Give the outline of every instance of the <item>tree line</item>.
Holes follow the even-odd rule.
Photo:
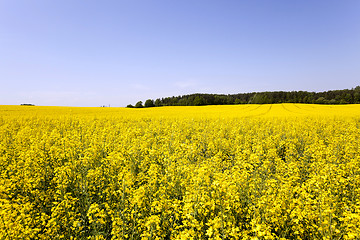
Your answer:
[[[353,104],[360,103],[360,86],[351,89],[337,90],[333,90],[321,92],[293,91],[256,92],[249,93],[229,94],[201,94],[199,93],[179,96],[175,96],[163,98],[159,98],[155,100],[151,99],[146,100],[144,105],[142,101],[138,101],[134,106],[130,104],[126,107],[134,108],[168,106],[190,106],[213,105],[249,104],[263,104],[286,103],[297,103],[320,104]]]

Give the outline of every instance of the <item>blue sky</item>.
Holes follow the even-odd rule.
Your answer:
[[[318,91],[352,88],[360,84],[360,0],[335,1],[331,0],[316,1],[304,0],[261,0],[235,1],[205,0],[158,1],[144,0],[108,0],[104,1],[86,0],[2,0],[0,4],[0,104],[10,104],[33,103],[37,105],[62,106],[98,106],[103,105],[122,106],[142,100],[196,93],[222,93],[227,94],[258,91],[295,90]]]

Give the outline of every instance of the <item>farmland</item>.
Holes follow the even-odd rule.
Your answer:
[[[360,239],[360,105],[264,104],[238,105],[187,107],[167,107],[136,109],[122,108],[86,108],[19,106],[0,106],[0,239]]]

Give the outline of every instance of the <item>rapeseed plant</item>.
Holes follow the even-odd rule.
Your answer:
[[[359,105],[334,106],[295,104],[277,104],[273,105],[250,105],[183,107],[170,107],[139,109],[0,106],[0,239],[347,239],[360,239],[360,109]]]

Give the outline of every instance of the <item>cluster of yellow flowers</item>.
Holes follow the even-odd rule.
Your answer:
[[[276,104],[272,105],[251,105],[147,108],[143,109],[0,106],[0,239],[360,239],[360,105],[332,106],[293,104]]]

